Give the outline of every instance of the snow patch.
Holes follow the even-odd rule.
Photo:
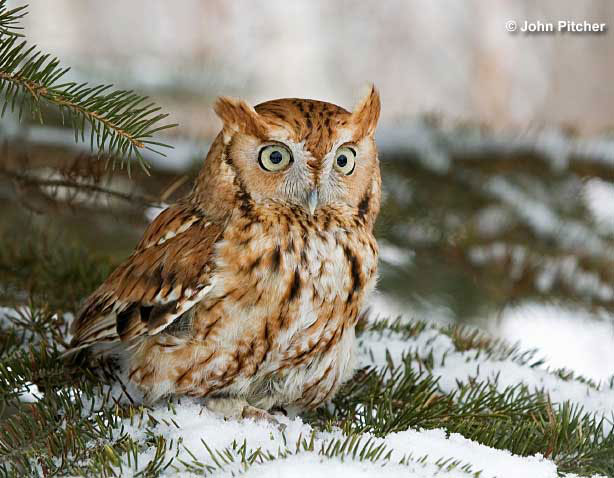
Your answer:
[[[567,380],[560,377],[545,365],[536,367],[521,364],[509,359],[499,359],[495,356],[487,358],[481,350],[458,351],[451,339],[434,328],[428,328],[415,337],[406,338],[394,332],[368,332],[362,335],[359,340],[360,353],[359,362],[361,366],[369,366],[384,367],[388,365],[398,366],[408,354],[413,354],[424,358],[432,356],[434,367],[428,372],[433,376],[439,378],[439,387],[446,393],[450,393],[458,388],[458,382],[467,383],[472,380],[492,382],[501,391],[519,384],[525,384],[531,391],[546,391],[554,403],[572,402],[582,405],[585,411],[598,414],[606,420],[606,428],[611,427],[614,416],[614,390],[605,383],[596,388],[587,383],[571,379]],[[420,364],[415,362],[414,367],[419,370]]]
[[[328,475],[390,478],[401,477],[432,478],[472,477],[481,470],[480,476],[506,478],[525,476],[540,478],[553,478],[557,476],[556,465],[541,456],[522,457],[481,445],[456,434],[448,436],[445,430],[409,430],[390,434],[384,438],[377,438],[367,432],[361,436],[361,444],[385,445],[384,458],[373,462],[349,454],[329,457],[321,453],[332,441],[345,438],[341,430],[336,429],[330,432],[316,432],[299,418],[280,417],[279,421],[287,428],[282,432],[278,426],[267,422],[225,420],[210,412],[195,401],[189,400],[171,409],[159,407],[149,413],[159,423],[151,430],[154,434],[163,436],[167,443],[174,443],[176,458],[161,476],[166,477],[184,477],[193,476],[180,462],[191,463],[195,460],[204,467],[210,467],[212,477],[230,477],[242,472],[248,477],[272,477],[297,478]],[[141,452],[138,458],[139,467],[130,466],[126,461],[122,466],[122,477],[133,477],[155,456],[155,446],[150,446]],[[247,467],[238,459],[241,447],[245,447],[247,457],[257,450],[270,457]],[[134,439],[145,439],[145,433],[137,423],[130,424],[127,419],[120,433],[128,433]],[[224,456],[227,449],[237,459],[223,464],[218,451]],[[447,459],[457,460],[459,465],[449,468],[437,464]],[[314,444],[307,450],[296,445],[303,442]]]
[[[584,188],[584,201],[595,222],[606,232],[614,233],[614,209],[611,207],[614,202],[614,185],[610,183],[597,178],[592,178],[585,183]]]
[[[614,372],[614,323],[611,317],[599,318],[583,310],[575,310],[555,305],[527,303],[506,309],[501,316],[499,324],[491,327],[491,331],[498,336],[512,342],[517,342],[525,349],[539,349],[546,359],[549,365],[555,368],[566,368],[596,381],[607,380]]]

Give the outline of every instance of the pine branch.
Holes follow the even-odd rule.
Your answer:
[[[6,1],[0,1],[0,39],[3,35],[14,36],[24,36],[14,30],[22,29],[18,25],[19,20],[26,15],[25,6],[18,7],[9,11],[6,6]]]
[[[66,188],[77,191],[82,191],[94,194],[101,194],[126,201],[130,203],[138,203],[147,206],[159,206],[161,201],[152,196],[133,193],[126,193],[107,188],[96,184],[80,182],[68,179],[46,179],[15,171],[11,171],[0,167],[0,176],[4,176],[22,185],[40,188]]]
[[[8,110],[17,111],[20,119],[25,111],[29,111],[34,118],[43,123],[42,104],[47,104],[59,109],[63,120],[71,125],[75,134],[75,141],[85,141],[88,134],[91,149],[112,158],[112,167],[118,160],[130,170],[130,159],[135,156],[142,168],[148,172],[148,166],[142,155],[144,149],[163,155],[158,149],[172,146],[150,139],[159,132],[177,125],[160,123],[169,115],[160,112],[161,108],[148,101],[147,97],[125,90],[113,90],[111,85],[101,85],[91,86],[86,83],[62,82],[69,69],[61,66],[58,59],[42,52],[14,35],[0,35],[0,93],[5,100],[0,117]],[[26,13],[20,8],[4,13],[6,0],[0,0],[0,11],[4,14],[0,18],[0,28],[15,28],[15,21]]]

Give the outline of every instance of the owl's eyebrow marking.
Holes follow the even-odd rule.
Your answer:
[[[259,152],[267,146],[276,145],[278,145],[288,149],[292,157],[292,151],[289,144],[287,144],[284,142],[279,140],[273,139],[265,139],[267,140],[262,140],[262,141],[258,148],[259,148]]]
[[[234,143],[234,137],[233,137],[228,144],[223,146],[222,153],[223,159],[225,163],[232,167],[233,170],[236,174],[236,171],[234,167],[233,160],[230,154],[230,151]]]

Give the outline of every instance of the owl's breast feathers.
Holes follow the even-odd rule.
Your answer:
[[[188,202],[180,202],[164,210],[149,226],[133,254],[112,273],[107,279],[87,300],[73,327],[74,338],[71,345],[76,349],[103,342],[130,341],[140,336],[157,334],[201,300],[210,288],[213,246],[222,233],[222,226],[206,219],[199,210]]]
[[[354,327],[361,311],[365,297],[374,287],[377,274],[377,245],[370,229],[359,216],[340,207],[324,206],[312,216],[300,209],[270,202],[267,206],[234,214],[215,248],[216,268],[214,275],[216,287],[195,309],[193,326],[195,342],[202,345],[202,354],[207,370],[186,369],[175,376],[177,388],[181,393],[206,394],[219,390],[258,398],[263,390],[274,390],[281,403],[294,403],[304,407],[314,407],[323,402],[351,375],[353,368]],[[156,353],[153,346],[146,353]]]
[[[281,326],[310,311],[313,319],[317,314],[318,309],[337,301],[348,309],[372,287],[376,276],[377,256],[377,244],[370,230],[359,215],[348,214],[341,207],[325,206],[311,216],[298,206],[289,207],[272,202],[254,212],[238,215],[226,229],[222,239],[216,246],[217,274],[223,281],[225,292],[232,294],[246,306],[272,307],[272,313],[280,316]],[[289,308],[293,311],[283,314]]]
[[[317,406],[333,394],[340,384],[351,375],[355,323],[360,313],[365,295],[374,288],[377,272],[377,243],[361,215],[326,205],[313,215],[274,203],[247,211],[238,207],[222,225],[211,221],[189,202],[182,202],[167,209],[150,225],[133,255],[115,270],[87,301],[73,328],[75,349],[103,342],[121,342],[139,346],[130,359],[131,379],[155,397],[168,393],[184,393],[203,397],[219,390],[264,401],[263,393],[279,403],[294,403],[307,407]],[[170,325],[189,311],[190,330],[179,339]]]

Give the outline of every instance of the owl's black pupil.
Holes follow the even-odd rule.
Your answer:
[[[274,164],[279,164],[282,160],[283,159],[282,154],[278,151],[273,151],[270,155],[269,157],[270,161]]]
[[[345,155],[341,155],[337,157],[337,163],[339,166],[340,167],[344,167],[347,163],[347,158]]]

